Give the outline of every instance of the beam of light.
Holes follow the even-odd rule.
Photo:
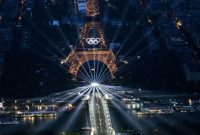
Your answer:
[[[144,48],[137,53],[137,55],[135,55],[127,60],[129,61],[127,62],[130,62],[134,60],[135,60],[135,58],[136,56],[141,54],[149,48],[147,47]],[[126,67],[130,64],[121,64],[123,65],[119,66],[118,71],[120,71],[125,68],[127,68],[124,70],[126,70],[132,67],[132,66],[127,67],[129,68]],[[136,65],[132,65],[134,66]]]
[[[107,65],[103,63],[103,66],[101,66],[101,69],[98,76],[97,80],[101,80],[102,72],[103,68],[106,66],[107,69],[105,69],[105,71],[103,73],[107,70],[108,69],[110,71]],[[106,62],[108,58],[108,55],[105,60]]]
[[[65,71],[67,71],[65,70],[67,69],[60,64],[54,62],[56,61],[53,61],[50,57],[46,56],[42,53],[41,53],[33,48],[33,52],[47,60],[53,64],[59,67]],[[88,77],[86,77],[84,73],[81,73],[85,76],[83,77],[82,78],[88,82],[91,82],[92,80],[86,71],[86,74]],[[87,71],[85,69],[83,70]]]
[[[127,56],[139,43],[140,42],[141,42],[143,38],[145,38],[146,35],[145,35],[133,45],[126,54],[125,56]],[[99,75],[98,78],[101,78],[97,80],[103,81],[109,77],[109,76],[106,75],[103,80],[102,77],[103,76],[101,72],[104,66],[104,64],[102,67]],[[143,50],[142,48],[142,51],[146,49],[146,46]],[[106,70],[102,73],[104,74]],[[117,65],[119,63],[118,61]],[[140,50],[140,52],[141,52],[141,51]],[[107,58],[106,57],[106,59],[107,59]],[[118,68],[118,70],[119,70],[119,69]]]
[[[92,81],[92,79],[87,76],[83,73],[82,73],[80,69],[78,74],[77,72],[77,76],[84,80],[85,81],[89,82],[88,83]]]
[[[96,71],[96,66],[95,62],[96,64],[95,59],[95,55],[93,55],[93,60],[94,58],[93,63],[93,70],[94,68],[93,73],[93,81],[96,81],[95,73]]]
[[[54,50],[56,50],[61,54],[63,55],[61,56],[65,56],[65,54],[56,48],[55,47],[52,43],[52,41],[50,41],[48,37],[40,30],[39,29],[39,33],[42,34],[45,38],[45,39],[49,40],[47,41],[51,43],[48,45],[52,45],[50,46],[54,48]],[[47,58],[52,61],[51,59],[46,56],[45,56],[41,53],[37,51],[36,52],[41,55],[45,58]],[[64,36],[61,31],[61,29],[59,29],[59,31],[62,37]],[[66,43],[67,43],[69,43],[67,39],[65,38],[64,38]],[[35,28],[38,28],[34,25],[36,24],[33,24],[30,22]],[[48,50],[50,53],[56,55],[53,53],[49,50]],[[88,74],[88,78],[91,78],[89,76]],[[68,46],[69,48],[69,45],[67,44]],[[84,70],[86,71],[85,68]],[[71,49],[71,48],[70,47],[70,49]],[[55,64],[55,63],[54,62],[54,64]],[[64,68],[64,67],[63,66],[63,68]]]
[[[53,97],[54,100],[67,100],[75,96],[79,93],[86,91],[88,88],[89,87],[81,87],[77,88],[72,90],[74,91],[66,92],[60,96]],[[49,96],[46,98],[47,99]],[[52,100],[52,97],[51,98]]]
[[[72,49],[70,47],[69,42],[62,31],[62,30],[59,26],[58,28],[59,32],[61,36],[62,36],[64,40],[67,44],[68,46],[71,50],[72,52]],[[83,66],[81,62],[80,64],[80,60],[78,56],[76,54],[76,56],[78,60],[80,65],[82,65],[82,66],[84,70],[88,76],[89,80],[94,80],[94,78],[92,77],[92,73],[90,70],[90,75],[91,75],[90,77],[86,70],[84,66]],[[47,7],[46,10],[53,19],[53,17],[51,13]],[[83,52],[88,62],[88,58],[86,54],[85,53],[85,49]],[[79,26],[77,26],[77,33],[79,36]],[[75,20],[75,16],[77,19],[77,14],[74,13],[74,15],[73,19]],[[89,68],[90,69],[91,69],[89,63],[87,63]],[[80,78],[85,80],[83,81],[89,81],[83,78]]]
[[[135,118],[124,110],[124,106],[125,107],[120,101],[121,100],[119,100],[115,98],[116,99],[110,100],[110,102],[126,120],[129,124],[130,122],[130,126],[133,128],[135,128],[136,126],[136,128],[141,130],[142,132],[142,125],[138,122],[137,118]],[[101,87],[99,88],[103,91],[105,90]]]
[[[98,77],[98,80],[102,80],[101,79],[106,72],[106,71],[111,74],[111,73],[108,67],[106,65],[106,68],[103,73],[101,72]],[[102,65],[104,66],[106,64]],[[106,59],[107,59],[107,58],[106,57]],[[107,71],[107,69],[108,69],[108,70]],[[103,68],[103,67],[102,67],[102,68]]]
[[[79,75],[78,73],[77,78],[84,80],[83,81],[89,82],[88,83],[92,81],[90,80],[86,77],[80,74]]]
[[[62,126],[64,127],[61,127],[61,130],[65,130],[69,129],[71,124],[75,121],[76,117],[80,114],[81,110],[86,102],[82,101],[81,102],[77,107],[75,110],[75,111],[68,121],[65,123],[66,124]],[[89,92],[88,90],[87,95],[90,95],[90,93],[92,89],[93,88],[89,88]]]
[[[89,79],[90,80],[94,80],[94,78],[90,69],[91,69],[88,59],[88,58],[85,52],[85,48],[83,48],[83,52],[86,58],[86,63],[88,67],[89,71],[89,73],[88,73],[83,64],[85,63],[80,63],[80,60],[78,56],[76,54],[78,61],[79,59],[79,63],[81,66],[81,68],[82,66],[87,75]],[[80,69],[80,67],[78,68]],[[90,76],[89,74],[90,72]],[[79,71],[80,71],[81,70],[79,70]]]
[[[92,69],[89,63],[87,55],[84,53],[87,60],[86,63],[87,61],[88,69],[89,70],[91,77],[90,75],[92,81],[93,79],[94,81],[94,77],[91,70]],[[85,53],[85,50],[84,51]]]
[[[128,56],[129,53],[132,52],[133,49],[146,37],[144,36],[141,38],[134,44],[133,45],[128,51],[127,53],[126,51],[126,55],[125,53],[124,57]],[[147,47],[146,45],[142,50],[138,52],[138,53],[142,53],[140,52],[143,51],[145,49],[146,51]],[[119,61],[115,64],[119,64],[121,62]],[[135,57],[130,57],[133,58]],[[129,59],[128,62],[130,61]],[[135,54],[134,56],[136,56]],[[119,71],[119,68],[118,69]]]
[[[98,61],[96,69],[96,73],[95,76],[96,80],[94,81],[98,81],[98,77],[97,79],[98,76],[97,76],[99,73],[99,63],[101,62]],[[98,60],[100,56],[101,55],[98,55]]]
[[[56,48],[54,46],[52,43],[52,41],[50,41],[48,37],[41,31],[38,32],[43,35],[45,38],[45,39],[49,40],[47,41],[51,43],[52,44],[48,44],[52,46],[50,47],[52,47],[56,50],[61,54],[63,55],[61,56],[65,56],[65,54]],[[61,35],[64,39],[70,49],[72,50],[69,46],[69,42],[66,38],[60,28],[59,31]],[[33,26],[37,28],[34,24],[31,23]],[[43,57],[47,57],[45,56],[44,56],[41,52],[40,55],[41,53]],[[48,51],[52,54],[52,53],[49,49]],[[91,78],[89,76],[88,74],[88,78]],[[82,79],[86,80],[83,78],[82,78]],[[55,55],[54,52],[53,54]],[[86,71],[85,68],[84,70]],[[39,53],[38,51],[37,53]],[[88,80],[87,79],[87,81],[88,81]]]
[[[85,90],[81,93],[80,94],[80,95],[84,95],[86,92],[87,94],[85,95],[90,95],[88,94],[90,93],[92,89],[89,87],[88,86],[87,90]],[[71,101],[69,102],[73,104],[81,98],[81,96],[77,96],[77,97],[71,100]]]
[[[125,113],[127,113],[126,116],[127,114],[129,118],[130,119],[134,119],[134,121],[129,121],[133,124],[136,125],[138,129],[143,129],[145,130],[141,130],[142,132],[146,132],[146,129],[144,129],[144,127],[148,127],[147,126],[152,129],[156,127],[156,124],[154,122],[148,121],[142,121],[138,119],[135,113],[129,113],[129,114],[126,112],[125,112],[123,108],[128,108],[123,104],[122,104],[120,100],[116,98],[114,98],[111,102],[112,104],[116,106],[119,111],[120,108],[120,112],[124,114],[125,115]],[[101,88],[105,89],[101,91],[107,90],[106,91],[112,94],[115,94],[116,96],[116,90],[114,90],[114,89],[110,91],[106,88],[101,87]],[[119,97],[124,97],[120,95],[124,95],[120,93],[121,94],[117,94],[121,96]],[[160,129],[160,131],[163,131],[161,132],[165,133],[164,131]],[[115,92],[110,92],[113,91]],[[135,127],[134,125],[133,127]]]
[[[46,52],[52,55],[52,56],[55,55],[57,56],[56,59],[58,56],[56,54],[48,48],[41,43],[41,42],[34,38],[32,38],[32,42],[35,44],[36,44],[42,49]]]
[[[121,20],[124,20],[126,14],[129,8],[129,6],[127,5],[122,16]],[[116,33],[115,34],[114,38],[113,38],[112,42],[115,41],[115,40],[117,37],[120,29],[118,28]],[[103,65],[101,69],[100,74],[101,75],[102,68],[105,66]],[[107,61],[107,58],[106,59]],[[99,78],[99,77],[98,76],[98,78]]]
[[[79,63],[83,69],[89,79],[89,80],[93,80],[91,76],[90,76],[85,68],[82,64],[81,62],[80,64],[80,60],[77,55],[76,55],[79,61]],[[80,72],[80,68],[79,66],[79,70]],[[91,71],[89,72],[91,73]],[[89,67],[89,69],[90,69],[90,68]],[[91,75],[92,75],[93,74],[91,74]]]
[[[55,121],[47,121],[45,122],[40,124],[33,128],[32,131],[33,134],[30,135],[35,135],[35,134],[40,132],[41,131],[45,129],[48,129],[51,125],[55,123]],[[81,87],[74,89],[75,91],[69,95],[67,96],[65,96],[67,97],[63,99],[59,99],[65,101],[72,98],[72,97],[77,100],[77,97],[81,98],[80,97],[78,93],[79,92],[83,92],[87,91],[89,87],[87,86],[83,86],[85,87]],[[65,111],[61,111],[59,115],[58,116],[58,117],[62,117],[64,113],[63,112]],[[72,100],[69,101],[74,103],[75,100],[72,99]],[[75,96],[76,94],[76,97],[74,97]]]
[[[68,48],[72,49],[70,47],[70,44],[69,41],[66,37],[60,26],[59,26],[57,28],[61,36],[64,40],[66,44],[68,46]],[[47,8],[45,8],[50,17],[52,18],[55,18],[52,15],[51,11],[48,9],[48,7]],[[80,34],[77,31],[78,35]],[[77,30],[78,31],[78,30]]]
[[[101,67],[100,71],[97,77],[97,80],[99,80],[99,78],[102,73],[102,71],[105,65],[103,64]],[[107,61],[107,58],[106,59]]]
[[[123,22],[127,12],[129,8],[129,4],[128,3],[124,11],[120,20]],[[116,39],[119,33],[120,29],[119,27],[118,27],[112,40],[113,43]]]
[[[57,27],[60,34],[64,40],[64,41],[67,46],[67,47],[71,49],[69,41],[66,37],[60,26]]]
[[[68,93],[68,91],[64,93],[58,94],[60,95],[52,95],[52,97],[48,96],[44,98],[47,100],[52,100],[52,99],[56,101],[57,100],[65,100],[72,97],[72,96],[81,91],[87,88],[76,88],[78,89],[73,89],[73,91],[69,91]]]
[[[118,91],[111,88],[109,88],[107,87],[102,85],[102,87],[101,88],[106,92],[113,95],[114,97],[114,99],[119,99],[128,98],[132,99],[132,96],[131,96],[127,94],[118,93],[115,91]]]
[[[106,70],[99,76],[98,81],[102,83],[104,81],[108,78],[109,78],[111,74],[110,71],[105,72]]]
[[[65,54],[63,52],[56,48],[52,40],[50,40],[50,38],[42,31],[41,30],[37,25],[36,27],[36,23],[31,22],[30,20],[26,19],[27,22],[28,20],[28,22],[33,28],[37,30],[38,34],[42,35],[43,38],[47,41],[48,41],[49,44],[48,45],[54,49],[56,51],[63,56],[65,56]]]
[[[163,122],[164,123],[170,124],[170,125],[174,122],[173,118],[168,118],[160,117],[155,118],[158,119],[158,120]],[[141,124],[139,125],[146,125],[151,128],[153,129],[156,126],[155,123],[148,121],[142,121],[140,122]],[[104,90],[116,95],[116,89],[115,91],[114,86],[113,88],[109,88],[111,90],[108,90],[108,88],[106,85],[101,85],[101,88],[105,87]],[[180,130],[185,132],[188,133],[189,133],[190,130],[186,127],[177,126],[177,129],[181,129]],[[190,119],[185,118],[187,117],[183,117],[179,115],[175,114],[176,115],[178,115],[175,117],[180,117],[180,119],[187,119],[186,121],[192,120]],[[122,96],[123,98],[124,96],[127,97],[128,95],[120,93],[121,94],[117,94],[118,95]],[[164,133],[166,133],[163,129],[159,129]],[[119,102],[120,102],[120,100],[116,98],[114,99]],[[130,116],[135,117],[135,114],[131,113],[133,114]],[[116,104],[118,104],[117,102]]]
[[[140,23],[143,18],[144,18],[144,14],[142,15],[141,16],[134,26],[131,30],[126,38],[123,42],[119,49],[115,55],[117,57],[122,48],[123,48],[133,33],[135,32],[137,23]]]
[[[80,115],[81,111],[84,106],[84,104],[87,102],[82,101],[81,102],[76,108],[72,115],[69,119],[69,120],[65,122],[65,126],[64,124],[61,128],[60,126],[60,131],[61,131],[65,130],[63,131],[70,130],[70,126],[71,126],[74,121],[75,123],[75,119],[76,120],[78,115]]]
[[[126,51],[126,55],[124,56],[127,56],[131,51],[132,53],[133,48],[134,50],[136,46],[142,41],[143,41],[143,40],[146,36],[147,35],[143,35],[142,38],[140,38],[137,42],[132,45],[132,46],[128,51],[127,53]]]
[[[85,86],[83,87],[79,87],[74,89],[68,90],[63,91],[58,93],[54,93],[44,97],[40,97],[31,99],[31,101],[48,100],[50,101],[53,100],[58,100],[68,97],[69,92],[70,94],[70,96],[78,92],[83,89],[85,89],[89,86]]]
[[[91,89],[90,87],[86,87],[84,88],[77,93],[77,92],[72,95],[70,94],[71,97],[76,96],[70,100],[68,101],[72,104],[73,104],[81,98],[81,96],[85,94],[86,92],[87,94],[90,93]],[[69,99],[68,97],[67,100]],[[65,98],[64,100],[66,100]]]
[[[114,92],[113,93],[110,89],[109,91],[109,87],[108,89],[107,87],[102,85],[101,89],[107,94],[111,94],[115,96],[116,97],[121,98],[125,97],[116,93],[116,91]]]
[[[107,79],[111,77],[112,75],[112,74],[109,69],[108,70],[104,70],[104,72],[103,73],[99,75],[98,80],[98,82],[102,83],[103,82]]]
[[[110,78],[110,73],[108,73],[108,75],[104,77],[103,77],[100,79],[99,80],[100,83],[102,83]]]
[[[122,115],[124,119],[129,123],[132,128],[135,128],[136,126],[136,128],[141,130],[142,132],[142,125],[137,122],[139,121],[135,121],[137,120],[131,116],[129,116],[131,115],[127,113],[124,109],[123,105],[119,102],[112,100],[110,102],[118,111],[121,115],[121,117]]]

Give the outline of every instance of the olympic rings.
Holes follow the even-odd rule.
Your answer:
[[[100,43],[101,39],[99,38],[86,38],[86,42],[90,45],[96,45]]]

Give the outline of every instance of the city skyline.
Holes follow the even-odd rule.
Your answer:
[[[169,0],[58,0],[0,0],[0,7],[0,121],[0,135],[106,135],[195,135],[199,134],[200,88],[200,11],[200,1],[180,0],[175,1]]]

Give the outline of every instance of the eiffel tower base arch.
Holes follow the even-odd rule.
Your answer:
[[[70,64],[69,68],[69,72],[74,76],[76,77],[80,67],[85,63],[91,61],[99,61],[106,65],[110,72],[112,77],[114,77],[114,71],[115,73],[117,69],[116,67],[115,60],[116,60],[114,55],[112,51],[108,50],[93,50],[89,51],[72,51],[69,56],[65,59],[64,63],[68,63]]]

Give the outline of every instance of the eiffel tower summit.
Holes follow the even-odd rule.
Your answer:
[[[104,66],[105,65],[109,70],[112,79],[113,76],[114,78],[114,72],[116,72],[117,68],[115,63],[116,59],[114,53],[109,49],[107,41],[106,41],[104,33],[102,29],[101,24],[99,17],[99,9],[98,0],[87,0],[86,3],[87,4],[86,11],[85,21],[81,29],[79,37],[79,43],[76,47],[72,49],[70,53],[62,62],[68,64],[69,66],[69,72],[76,78],[79,70],[81,66],[85,63],[95,61],[103,63],[103,65],[102,64],[98,64],[98,66]],[[102,69],[102,67],[98,67],[96,68]]]

